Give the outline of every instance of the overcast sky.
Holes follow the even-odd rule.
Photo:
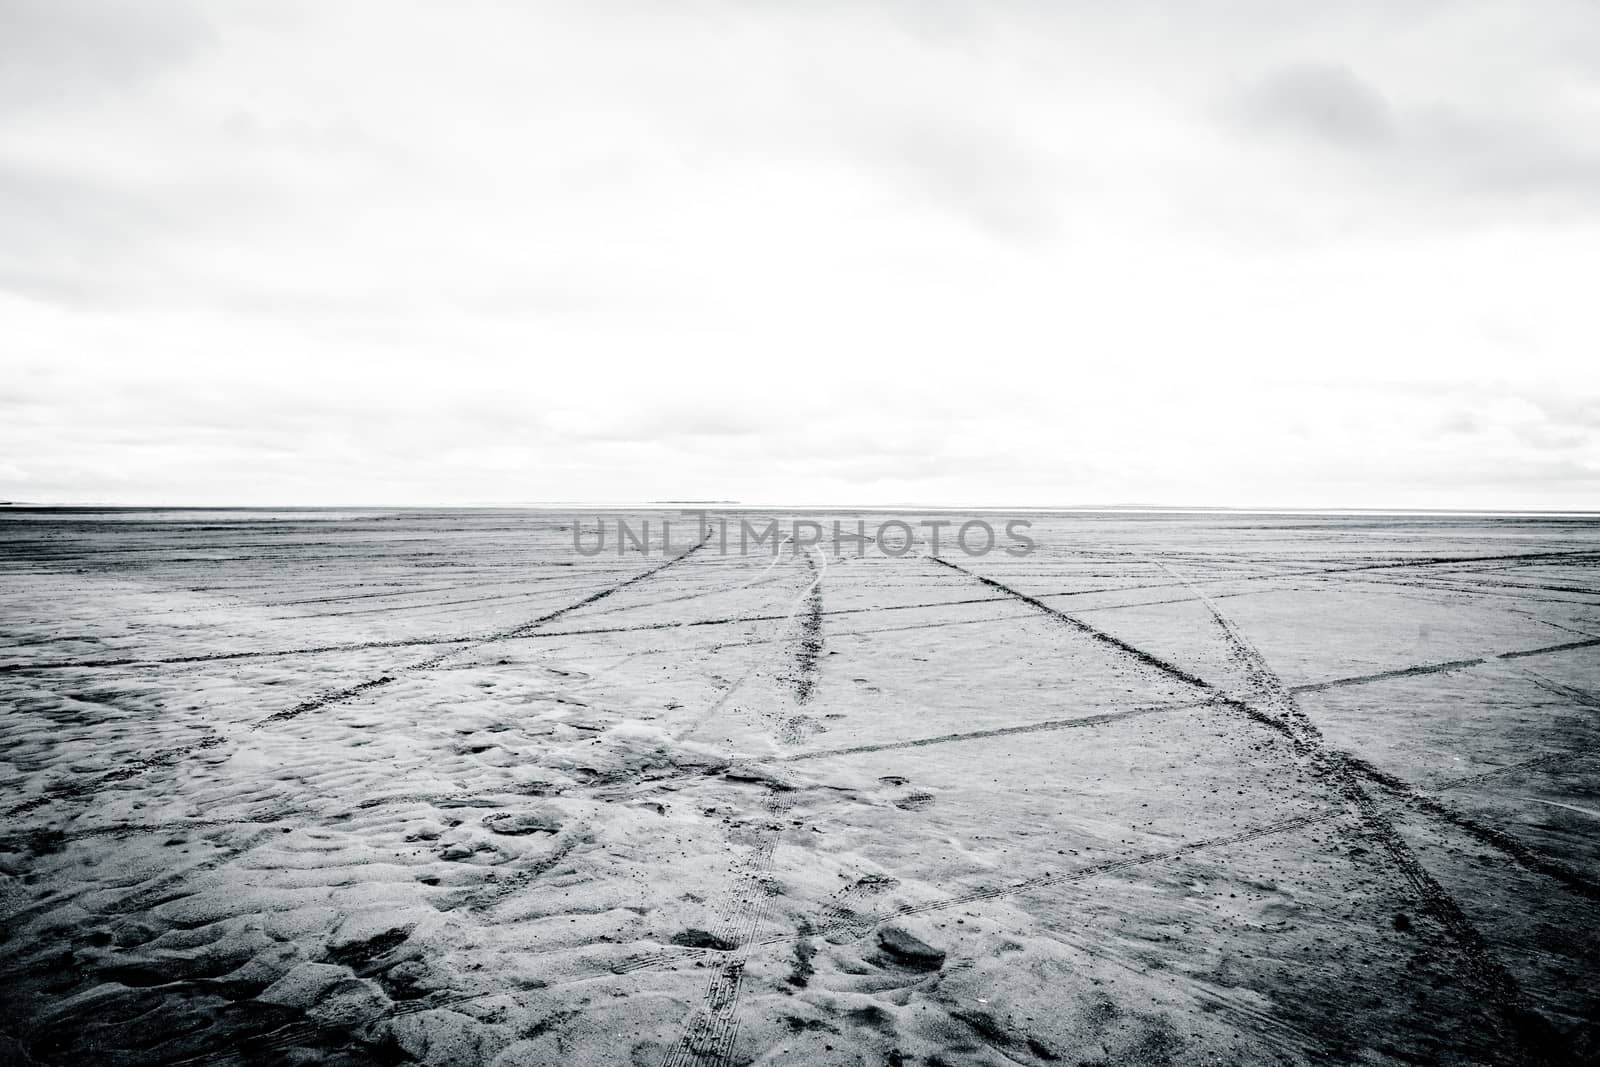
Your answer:
[[[761,502],[1586,508],[1600,499],[1600,15],[1592,2],[1193,0],[1090,2],[472,3],[0,1],[0,499],[142,503],[465,503],[727,498]]]

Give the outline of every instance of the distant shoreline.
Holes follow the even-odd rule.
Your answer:
[[[329,512],[451,512],[474,511],[609,513],[713,508],[742,513],[819,515],[840,514],[1001,514],[1050,516],[1084,514],[1170,515],[1353,516],[1600,518],[1600,510],[1565,509],[1318,507],[1144,505],[1140,504],[1043,506],[886,504],[880,505],[772,505],[723,501],[568,502],[466,504],[240,505],[236,504],[194,505],[95,503],[44,503],[0,500],[0,513],[189,512],[261,513],[266,512],[316,513]]]

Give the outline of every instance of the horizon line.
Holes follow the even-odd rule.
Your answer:
[[[546,511],[560,510],[696,512],[732,511],[795,514],[810,512],[891,513],[932,512],[1006,512],[1044,514],[1093,513],[1383,515],[1600,517],[1600,509],[1556,508],[1354,506],[1344,505],[1187,505],[1134,503],[1047,505],[1025,504],[937,504],[906,502],[888,502],[877,504],[782,504],[725,500],[709,501],[546,501],[445,503],[325,504],[202,504],[120,503],[94,501],[50,502],[0,500],[0,511],[329,511],[465,511],[469,510]]]

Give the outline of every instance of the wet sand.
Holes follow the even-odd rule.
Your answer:
[[[569,514],[533,511],[42,511],[0,510],[0,1061],[11,1063],[843,1064],[1568,1063],[1600,1056],[1600,520],[1540,517],[1079,514],[1032,516],[1033,556],[835,554],[828,547],[742,557],[680,542],[671,555],[573,552]]]

